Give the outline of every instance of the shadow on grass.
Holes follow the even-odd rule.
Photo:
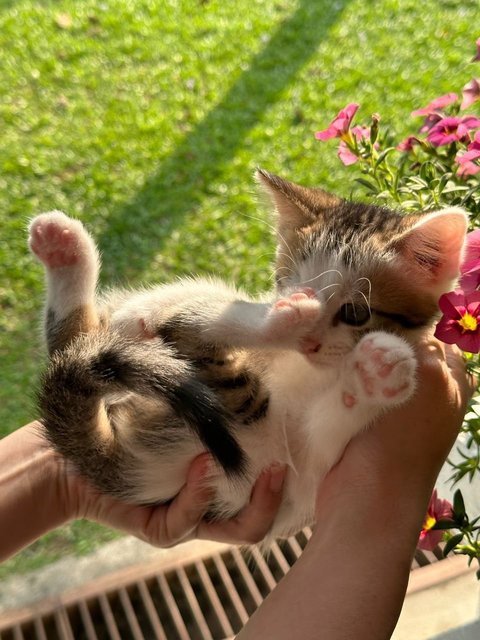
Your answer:
[[[253,58],[249,67],[231,88],[220,103],[214,107],[196,127],[163,162],[156,173],[148,178],[145,184],[132,200],[111,214],[108,221],[108,227],[100,241],[107,268],[110,261],[129,278],[140,276],[171,230],[178,225],[186,214],[193,212],[208,192],[209,185],[221,175],[223,165],[231,159],[249,131],[256,125],[262,113],[276,102],[280,94],[293,80],[296,74],[312,55],[330,28],[338,19],[349,0],[334,2],[330,0],[300,0],[298,8],[280,24],[264,48]],[[148,220],[149,237],[144,237],[138,230],[138,224]],[[152,219],[159,220],[158,231],[152,235]]]

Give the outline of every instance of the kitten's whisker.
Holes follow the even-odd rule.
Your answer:
[[[360,290],[356,290],[356,293],[360,294],[364,299],[366,303],[369,310],[369,311],[371,310],[370,306],[370,302],[369,299],[367,299],[366,295],[361,291]]]
[[[293,253],[290,248],[285,238],[284,237],[275,226],[269,223],[265,220],[259,217],[248,214],[242,213],[243,216],[257,221],[261,222],[270,229],[273,230],[276,235],[280,237],[290,254],[290,258],[294,264],[296,264]]]
[[[309,283],[319,278],[320,278],[329,273],[338,273],[343,280],[343,275],[340,270],[335,269],[331,269],[325,271],[320,274],[317,275],[310,279],[303,282],[304,284]]]
[[[361,277],[357,279],[354,284],[355,284],[363,280],[367,281],[368,285],[368,304],[370,308],[370,304],[372,285],[370,279],[366,277]]]
[[[328,285],[327,285],[321,289],[320,289],[318,293],[322,293],[329,288],[333,287],[337,287],[340,286],[340,283],[332,283]]]

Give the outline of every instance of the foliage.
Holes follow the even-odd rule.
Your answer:
[[[239,0],[232,2],[191,0],[0,0],[0,265],[0,436],[35,417],[34,387],[45,357],[38,329],[42,316],[43,274],[26,249],[27,218],[56,207],[82,219],[100,243],[105,265],[104,282],[136,285],[142,281],[164,281],[186,272],[217,273],[253,291],[269,287],[274,245],[267,213],[259,205],[251,177],[256,165],[306,184],[323,186],[348,197],[352,186],[347,170],[325,154],[319,167],[318,150],[311,133],[324,116],[356,94],[367,113],[381,100],[384,117],[400,123],[424,92],[443,93],[469,50],[466,36],[479,18],[478,0],[380,0],[374,4],[359,0]],[[62,553],[83,552],[86,543],[94,544],[93,526],[76,523],[73,536],[68,529],[56,532],[2,567],[3,571],[24,571]]]
[[[414,213],[418,211],[426,212],[448,206],[461,207],[469,213],[471,231],[468,237],[457,290],[441,295],[439,306],[443,314],[436,328],[435,335],[444,342],[457,345],[466,352],[467,368],[478,378],[480,370],[480,120],[475,113],[468,113],[466,109],[478,109],[480,98],[480,80],[474,77],[463,88],[461,97],[454,92],[437,97],[426,106],[412,112],[411,116],[424,118],[420,128],[397,144],[391,130],[380,127],[380,116],[374,113],[368,126],[362,125],[352,126],[359,104],[352,103],[343,108],[326,129],[315,134],[318,140],[339,139],[338,156],[345,166],[355,166],[361,175],[355,179],[370,197],[377,201],[400,206],[405,211]],[[444,554],[452,552],[468,556],[470,562],[476,560],[480,565],[480,515],[470,519],[466,511],[461,490],[456,490],[453,505],[438,498],[435,490],[430,502],[419,540],[419,547],[429,549],[441,540],[442,531],[446,542]],[[459,447],[461,462],[452,465],[454,472],[451,480],[457,482],[467,475],[470,480],[480,471],[480,406],[477,398],[466,415],[462,430],[467,439],[465,447]],[[476,42],[477,50],[472,62],[480,62],[480,38]],[[480,568],[476,575],[480,580]]]

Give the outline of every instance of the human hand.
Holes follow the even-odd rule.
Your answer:
[[[281,501],[283,483],[286,471],[285,467],[274,467],[264,470],[253,487],[249,503],[233,519],[210,522],[203,518],[208,508],[212,495],[211,489],[204,486],[203,479],[208,472],[211,456],[207,452],[196,457],[191,464],[184,487],[170,504],[151,507],[132,505],[101,493],[87,480],[71,470],[68,464],[60,463],[60,482],[64,487],[62,495],[73,518],[86,518],[131,534],[155,546],[167,547],[196,538],[239,544],[252,544],[260,541],[268,533]]]
[[[418,366],[416,390],[413,397],[405,404],[380,417],[370,428],[360,434],[350,442],[340,460],[327,476],[320,487],[317,502],[318,517],[323,517],[323,513],[340,500],[350,501],[352,491],[361,503],[370,490],[382,491],[393,509],[400,507],[397,501],[400,497],[407,507],[414,502],[426,506],[439,471],[455,440],[462,422],[466,407],[473,390],[473,381],[467,376],[463,359],[458,349],[430,337],[417,347]]]

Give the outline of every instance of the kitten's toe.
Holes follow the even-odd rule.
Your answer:
[[[90,239],[83,226],[79,221],[71,219],[60,211],[53,211],[35,217],[30,225],[29,245],[31,250],[46,267],[54,269],[60,267],[76,265],[90,249]]]
[[[415,380],[416,362],[412,348],[399,337],[381,332],[375,332],[364,337],[356,347],[353,366],[359,392],[368,402],[385,406],[399,404],[407,400],[413,392],[415,387]]]
[[[293,340],[298,341],[301,337],[305,336],[308,332],[319,320],[321,308],[320,303],[317,298],[311,295],[306,291],[293,292],[289,297],[282,298],[276,301],[272,307],[268,316],[265,331],[267,339],[292,341]]]

